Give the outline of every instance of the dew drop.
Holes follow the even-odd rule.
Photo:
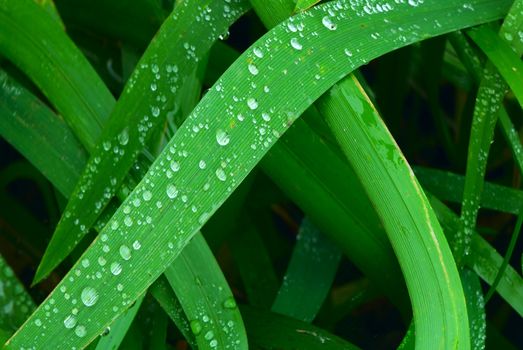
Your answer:
[[[263,53],[261,49],[257,47],[256,46],[253,50],[254,54],[259,58],[263,58]]]
[[[299,43],[297,38],[292,38],[290,41],[291,46],[295,49],[298,50],[302,50],[303,47],[302,44]]]
[[[331,18],[328,16],[324,16],[322,20],[322,24],[328,29],[332,31],[336,30],[337,29],[337,25],[336,24],[332,22]]]
[[[123,129],[125,130],[120,131],[122,132],[118,135],[118,140],[121,145],[124,146],[128,143],[129,139],[129,135],[128,128]]]
[[[85,336],[87,332],[85,326],[81,325],[80,325],[75,328],[75,334],[79,337],[81,338]]]
[[[90,263],[88,259],[83,259],[81,263],[84,268],[85,268],[89,267]]]
[[[248,107],[252,110],[253,110],[257,109],[258,105],[258,103],[256,99],[252,98],[248,98],[247,103]]]
[[[70,315],[66,317],[63,322],[65,327],[68,329],[70,329],[74,327],[76,325],[77,321],[75,316],[74,315]]]
[[[206,168],[206,162],[204,160],[200,160],[199,163],[199,168],[202,169],[202,170]]]
[[[155,106],[151,108],[151,112],[153,116],[154,117],[158,117],[160,113],[160,109],[157,107]]]
[[[98,259],[98,263],[100,266],[104,266],[106,263],[106,259],[102,257],[99,257]]]
[[[225,131],[221,129],[218,129],[216,133],[216,138],[217,142],[220,146],[224,146],[228,144],[230,142],[230,138],[229,134]]]
[[[139,250],[141,248],[141,244],[140,242],[136,240],[137,241],[134,241],[132,245],[134,250]]]
[[[190,327],[193,334],[197,336],[198,335],[200,334],[202,330],[202,326],[200,322],[197,320],[192,320],[190,323]]]
[[[172,161],[170,165],[171,170],[174,172],[178,172],[180,168],[180,164],[176,161]]]
[[[152,198],[152,194],[151,191],[147,190],[143,192],[142,197],[144,201],[148,201]]]
[[[178,193],[177,187],[172,184],[169,184],[166,189],[167,196],[171,199],[173,199],[177,197]]]
[[[219,180],[221,181],[225,181],[227,177],[225,172],[222,168],[218,168],[216,171],[216,175]]]
[[[258,68],[253,64],[249,64],[248,67],[249,72],[253,75],[257,75],[259,72]]]
[[[233,297],[230,297],[226,299],[223,304],[223,307],[227,309],[234,309],[238,306],[237,305]]]
[[[99,296],[97,291],[93,288],[91,287],[87,287],[82,290],[81,295],[81,299],[83,304],[88,307],[93,306],[97,301]]]
[[[113,262],[110,267],[110,270],[113,275],[118,275],[122,272],[122,268],[121,264],[117,262]]]
[[[129,247],[125,245],[121,245],[119,249],[120,256],[125,260],[129,260],[131,257],[131,251]]]
[[[262,114],[262,118],[264,121],[269,122],[270,120],[271,119],[269,114],[265,112],[263,113]]]

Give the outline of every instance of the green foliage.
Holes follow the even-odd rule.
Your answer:
[[[187,349],[285,349],[432,348],[481,349],[493,342],[522,348],[523,282],[520,271],[523,194],[519,185],[523,162],[523,147],[520,141],[522,87],[523,1],[497,0],[322,1],[314,0],[212,0],[66,1],[0,0],[0,137],[0,204],[0,342],[6,349]],[[495,133],[498,118],[502,136]]]

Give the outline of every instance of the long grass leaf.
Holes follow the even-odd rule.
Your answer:
[[[306,322],[312,322],[320,309],[332,285],[339,263],[341,256],[339,248],[320,232],[306,216],[302,221],[295,246],[281,287],[271,309],[273,311]]]
[[[370,59],[383,53],[430,36],[499,18],[507,11],[508,2],[490,1],[473,2],[473,9],[460,9],[462,16],[439,16],[458,9],[452,4],[430,1],[415,7],[405,4],[396,4],[388,12],[366,15],[362,5],[352,10],[349,2],[341,1],[318,6],[275,28],[255,44],[265,58],[260,58],[258,50],[251,49],[242,55],[205,96],[149,170],[148,174],[126,200],[94,242],[57,288],[6,345],[10,347],[45,344],[51,347],[57,341],[56,334],[64,332],[63,320],[70,314],[70,301],[64,298],[62,290],[67,290],[72,299],[82,303],[75,328],[67,330],[72,335],[66,339],[60,338],[61,346],[85,346],[129,305],[169,266],[189,240],[237,186],[276,140],[309,105],[343,75]],[[100,279],[85,279],[86,275],[102,269],[96,265],[100,255],[105,258],[110,266],[114,263],[121,266],[116,275],[106,268]],[[180,169],[169,179],[166,174],[174,155],[185,151],[193,157],[180,159]],[[252,118],[263,111],[268,111],[270,123],[259,122],[256,129],[244,119]],[[52,298],[62,311],[47,317],[44,310]],[[411,34],[402,41],[391,29],[397,29],[398,23]],[[104,291],[115,290],[118,284],[128,286],[125,293],[109,297]],[[445,19],[439,21],[440,26],[420,28],[420,24],[437,17]],[[337,30],[324,26],[321,19],[327,15],[337,24]],[[154,256],[158,258],[149,264],[137,264],[141,260]],[[302,93],[295,87],[305,85],[315,88]],[[371,34],[379,32],[382,38],[377,46]],[[347,66],[330,65],[331,60],[348,62]],[[192,128],[200,123],[209,126],[196,132]],[[297,24],[302,28],[301,35],[291,29]],[[85,268],[82,262],[87,259],[92,268]],[[96,296],[83,303],[82,292],[84,296]],[[231,154],[241,157],[241,161],[233,161]],[[205,162],[204,170],[199,166],[201,159]],[[250,59],[256,69],[248,68]],[[357,15],[347,19],[347,12]],[[347,36],[355,39],[350,42],[345,41]],[[140,210],[134,206],[140,200]],[[376,24],[367,27],[369,20]],[[109,246],[109,252],[104,251],[104,246]],[[294,99],[286,98],[291,92]],[[323,55],[326,49],[331,55]]]
[[[332,89],[321,101],[325,117],[366,190],[383,223],[404,274],[412,304],[416,334],[416,346],[423,348],[437,343],[439,347],[450,348],[470,348],[465,300],[457,269],[443,232],[430,205],[407,162],[368,98],[361,92],[361,88],[351,76]],[[432,331],[435,326],[443,331],[436,334]],[[429,284],[433,288],[425,288]]]
[[[173,101],[177,91],[182,85],[185,76],[191,73],[221,32],[230,25],[246,8],[242,2],[238,0],[227,5],[215,0],[189,1],[176,7],[172,14],[166,20],[138,64],[103,130],[100,141],[95,148],[58,225],[35,276],[35,281],[39,281],[63,260],[93,224],[121,184],[151,135],[173,107]],[[172,172],[176,172],[178,161],[174,158],[170,161]],[[202,8],[214,13],[208,20]],[[186,37],[194,38],[189,44]],[[214,33],[209,36],[203,33]]]

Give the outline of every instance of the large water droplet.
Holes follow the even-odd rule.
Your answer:
[[[263,57],[263,53],[261,49],[257,47],[256,46],[253,50],[254,54],[259,58],[262,58]]]
[[[202,170],[206,168],[206,162],[204,160],[200,160],[199,164],[199,168],[202,169]]]
[[[170,165],[171,170],[174,172],[175,172],[179,171],[180,167],[180,164],[176,161],[172,161]]]
[[[152,194],[151,191],[147,190],[143,192],[142,197],[145,200],[143,201],[148,201],[152,198]]]
[[[75,332],[76,335],[81,338],[85,336],[87,332],[85,326],[81,325],[80,325],[76,327]]]
[[[336,24],[332,22],[331,18],[328,16],[324,16],[322,20],[322,23],[327,29],[332,30],[336,30],[337,26]]]
[[[221,181],[225,181],[227,177],[225,172],[222,168],[218,168],[216,171],[216,175],[219,180]]]
[[[169,198],[172,199],[176,198],[178,194],[178,192],[177,188],[173,184],[169,184],[166,189],[166,193]]]
[[[63,322],[65,327],[69,329],[73,328],[76,325],[77,321],[76,317],[74,315],[70,315],[66,317]]]
[[[82,290],[81,295],[81,299],[84,305],[88,307],[93,306],[97,301],[99,296],[97,291],[93,288],[91,287],[87,287]]]
[[[110,267],[110,270],[113,275],[118,275],[122,272],[122,268],[121,264],[117,262],[113,262]]]
[[[230,297],[226,299],[223,304],[224,308],[229,309],[234,309],[238,306],[237,305],[234,298],[232,297]]]
[[[218,143],[220,146],[224,146],[228,144],[230,141],[230,137],[227,132],[221,129],[218,129],[216,133],[216,139]]]
[[[295,49],[298,50],[302,50],[303,47],[302,44],[300,44],[297,38],[292,38],[290,41],[291,46]]]
[[[137,240],[135,241],[134,241],[132,245],[134,250],[139,250],[141,247],[141,243]]]
[[[129,247],[125,245],[121,245],[119,249],[120,256],[125,260],[129,260],[131,257],[131,251]]]
[[[252,110],[253,110],[257,109],[258,105],[258,103],[256,99],[252,98],[248,98],[247,103],[248,107]]]
[[[253,64],[249,64],[248,67],[249,72],[253,75],[257,75],[259,72],[258,68]]]
[[[192,320],[190,323],[190,327],[192,332],[194,335],[198,335],[200,334],[202,330],[202,326],[200,322],[197,320]]]
[[[129,139],[129,135],[128,128],[124,128],[126,129],[122,130],[118,136],[118,140],[120,144],[124,146],[128,143]]]

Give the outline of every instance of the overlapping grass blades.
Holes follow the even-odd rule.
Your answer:
[[[316,79],[316,72],[325,62],[312,50],[332,50],[337,47],[339,52],[332,52],[333,58],[350,60],[344,49],[351,53],[351,48],[344,47],[342,38],[348,35],[365,37],[368,42],[373,42],[369,31],[358,29],[355,34],[342,26],[348,22],[338,17],[337,10],[348,10],[348,4],[341,1],[341,9],[332,4],[321,7],[301,16],[294,25],[297,30],[303,22],[306,31],[294,31],[287,26],[289,33],[284,33],[285,27],[279,27],[261,40],[271,39],[270,50],[258,43],[266,58],[263,62],[254,52],[250,51],[240,59],[205,98],[171,143],[171,147],[177,146],[178,150],[199,153],[203,156],[212,152],[219,160],[205,162],[205,168],[212,171],[199,170],[200,160],[184,158],[177,175],[167,182],[165,178],[157,180],[156,175],[170,165],[169,154],[162,155],[152,168],[150,173],[111,221],[98,240],[94,242],[83,258],[95,263],[106,245],[103,241],[105,233],[113,249],[105,256],[123,263],[124,268],[116,278],[108,274],[97,281],[83,279],[81,263],[70,273],[58,288],[64,287],[79,300],[81,294],[87,287],[96,289],[103,285],[105,290],[112,290],[120,284],[136,283],[140,287],[130,293],[122,300],[109,300],[102,294],[90,308],[82,308],[75,331],[71,330],[71,344],[84,345],[119,313],[122,301],[127,304],[134,300],[175,257],[190,237],[202,223],[198,220],[204,212],[203,221],[224,200],[225,194],[233,189],[259,159],[274,139],[265,144],[251,141],[256,137],[270,135],[269,126],[261,126],[265,129],[249,130],[237,117],[236,112],[229,116],[227,109],[234,93],[229,83],[236,74],[244,78],[257,75],[260,88],[268,78],[263,76],[270,68],[291,70],[301,67],[304,73],[299,82],[315,86],[315,92],[308,96],[298,94],[294,106],[280,100],[287,90],[295,92],[296,80],[280,77],[281,86],[270,85],[269,91],[251,91],[248,84],[237,83],[236,89],[243,92],[239,96],[243,118],[254,116],[253,110],[261,111],[267,101],[264,94],[276,98],[275,111],[269,111],[273,130],[281,133],[309,104],[342,75],[354,68],[358,62],[364,61],[400,45],[405,45],[426,36],[444,32],[464,25],[444,22],[442,28],[417,29],[413,32],[417,36],[406,38],[405,42],[392,43],[384,41],[390,47],[370,47],[368,52],[363,50],[356,55],[358,47],[353,47],[355,65],[319,72],[320,79]],[[62,317],[68,316],[67,309],[55,316],[56,320],[46,319],[41,308],[11,342],[11,347],[25,342],[29,334],[38,334],[36,341],[52,341],[57,331],[63,332]],[[474,11],[465,12],[473,17],[463,16],[463,21],[470,20],[466,26],[496,18],[503,15],[504,8],[497,2],[477,4]],[[449,11],[442,4],[430,3],[416,9],[402,5],[386,14],[388,18],[404,20],[408,8],[412,13],[411,24],[423,20],[424,12],[420,9],[440,9],[443,14]],[[257,150],[253,159],[249,158],[242,164],[232,161],[228,164],[225,154],[240,155],[253,144]],[[155,266],[129,266],[135,261],[152,256],[158,253],[162,262]],[[208,121],[210,131],[201,130],[195,135],[191,128],[200,121],[210,117],[210,111],[220,119]],[[141,211],[154,213],[149,226],[137,224],[149,221],[131,208],[140,199]],[[61,307],[67,307],[67,302],[59,289],[42,305],[42,309],[52,299]],[[162,231],[175,221],[178,225],[180,236],[170,238]],[[176,199],[180,210],[171,217],[166,207],[170,199]],[[324,27],[321,18],[332,15],[331,20],[337,20],[337,31],[331,31],[332,26]],[[134,224],[134,237],[124,237],[119,235],[128,223]],[[205,186],[208,180],[211,186],[208,193],[214,193],[214,199],[193,190]],[[132,259],[126,260],[129,245],[134,245],[134,239],[142,246],[132,253]],[[310,27],[323,33],[321,39],[301,35],[309,33]],[[295,66],[282,53],[296,58],[299,65]],[[364,23],[362,17],[353,18],[355,27]],[[169,253],[164,250],[172,238],[173,248]],[[385,15],[376,14],[368,17],[380,21]],[[255,69],[249,68],[247,58],[254,60]],[[278,60],[277,50],[272,45],[279,47],[282,54]],[[87,322],[88,315],[96,315],[96,319]],[[176,180],[177,192],[169,187]],[[274,42],[275,38],[286,38],[282,43]],[[192,203],[198,204],[195,215]],[[229,143],[221,147],[217,142]],[[326,12],[330,8],[335,15]],[[76,276],[76,268],[82,277]],[[268,61],[269,52],[273,57]],[[153,224],[156,230],[151,232]]]

